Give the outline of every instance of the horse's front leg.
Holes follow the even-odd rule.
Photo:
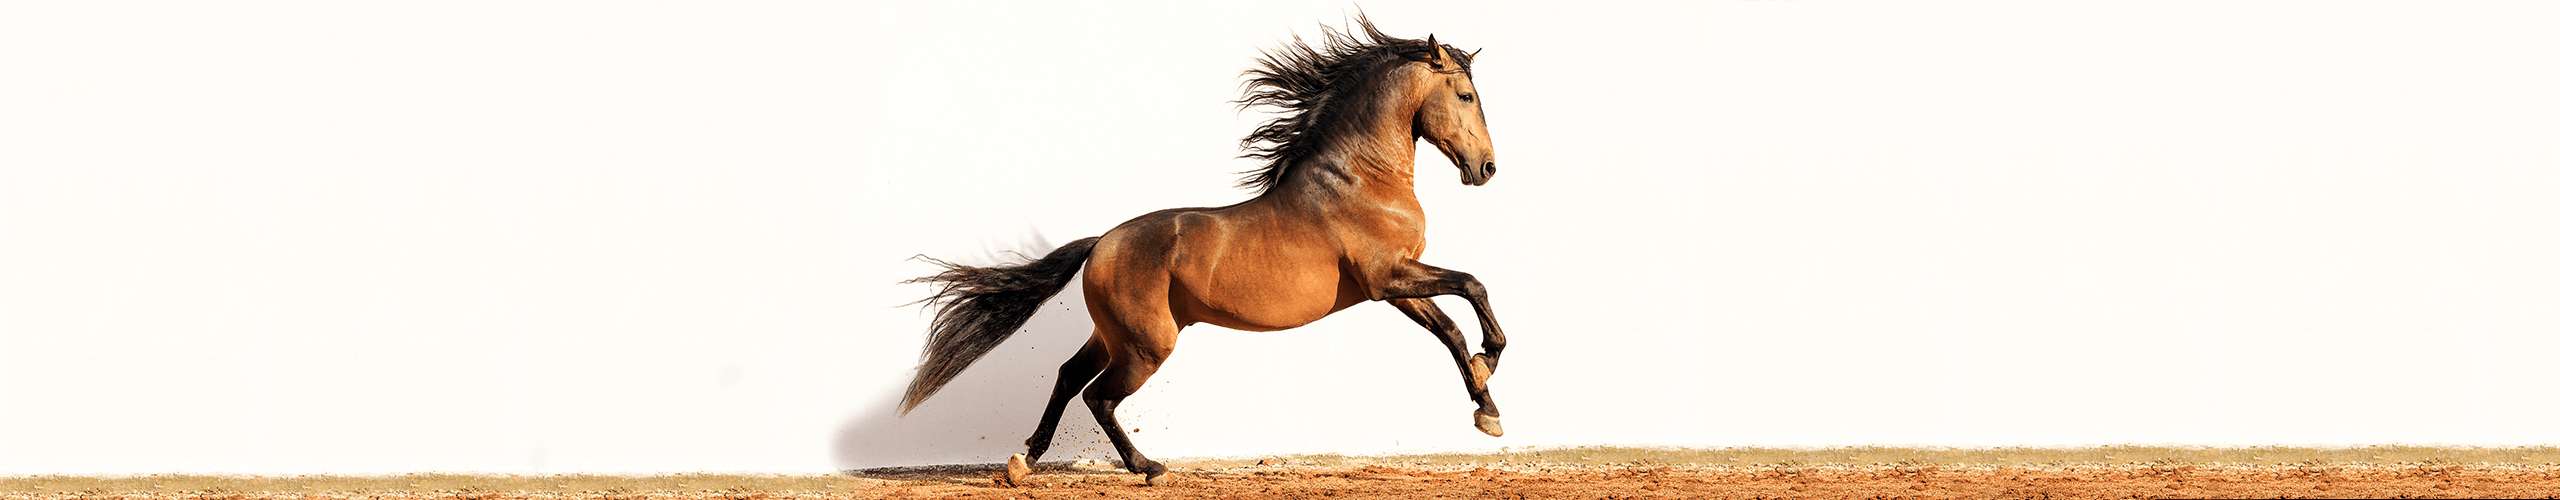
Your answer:
[[[1471,358],[1465,345],[1463,335],[1452,319],[1427,298],[1409,298],[1405,299],[1392,299],[1388,302],[1439,339],[1449,351],[1462,377],[1462,382],[1472,400],[1479,405],[1478,415],[1494,417],[1490,421],[1480,418],[1478,422],[1480,430],[1497,437],[1502,434],[1498,421],[1499,412],[1490,395],[1486,382],[1491,370],[1481,363],[1481,356]]]
[[[1491,309],[1489,297],[1483,284],[1470,274],[1436,267],[1414,261],[1407,261],[1389,274],[1390,278],[1380,290],[1381,299],[1424,298],[1442,295],[1458,295],[1468,301],[1479,320],[1483,338],[1483,354],[1476,356],[1475,360],[1484,364],[1488,377],[1497,366],[1500,356],[1507,344],[1507,340]]]
[[[1416,321],[1437,332],[1438,327],[1425,319],[1435,317],[1437,325],[1444,325],[1451,333],[1443,335],[1444,342],[1453,347],[1453,354],[1463,354],[1463,337],[1455,334],[1454,324],[1433,305],[1428,302],[1428,298],[1441,295],[1458,295],[1467,300],[1477,314],[1483,331],[1485,352],[1463,360],[1462,368],[1467,369],[1471,393],[1478,391],[1484,380],[1492,375],[1506,341],[1492,312],[1488,295],[1483,284],[1471,275],[1408,260],[1382,274],[1387,276],[1373,292],[1378,299],[1394,301],[1400,309],[1408,308],[1407,302],[1418,303],[1420,308],[1427,308],[1431,316],[1415,316]],[[1497,412],[1488,395],[1479,400],[1480,408],[1476,415],[1476,423],[1480,430],[1495,436],[1502,435]],[[1417,314],[1415,310],[1406,310],[1409,316]]]

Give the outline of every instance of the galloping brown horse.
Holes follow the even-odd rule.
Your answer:
[[[1005,480],[1018,480],[1047,448],[1068,398],[1079,392],[1128,468],[1155,484],[1167,469],[1138,451],[1113,415],[1116,405],[1137,390],[1172,353],[1181,328],[1203,322],[1238,330],[1273,331],[1298,327],[1364,301],[1387,301],[1445,344],[1477,409],[1473,423],[1485,434],[1501,436],[1500,416],[1485,383],[1497,364],[1506,340],[1491,311],[1485,288],[1473,275],[1423,264],[1424,213],[1414,192],[1416,139],[1427,140],[1457,166],[1465,185],[1484,185],[1495,172],[1494,156],[1471,71],[1474,55],[1436,41],[1395,38],[1380,32],[1363,16],[1354,30],[1325,29],[1322,49],[1299,40],[1266,55],[1252,71],[1241,106],[1273,106],[1284,112],[1242,140],[1248,157],[1267,160],[1241,183],[1261,193],[1248,201],[1226,207],[1166,209],[1130,220],[1098,237],[1075,240],[1032,262],[996,267],[970,267],[933,260],[947,270],[912,281],[939,285],[929,302],[939,306],[919,371],[905,392],[900,411],[911,410],[1022,326],[1041,303],[1061,290],[1080,268],[1094,332],[1082,348],[1060,367],[1056,386],[1025,453],[1011,458]],[[1483,330],[1483,354],[1470,355],[1457,324],[1428,299],[1455,294],[1470,302]]]

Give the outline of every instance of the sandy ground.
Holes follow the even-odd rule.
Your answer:
[[[2560,450],[2407,448],[2271,449],[2098,448],[2069,450],[1659,450],[1610,448],[1525,451],[1505,454],[1386,457],[1292,457],[1168,462],[1176,469],[1171,484],[1154,487],[1105,463],[1044,464],[1023,488],[996,487],[992,464],[864,470],[829,476],[686,475],[637,477],[420,475],[377,477],[247,477],[185,476],[0,478],[0,498],[452,498],[475,499],[518,498],[947,498],[1438,497],[1461,498],[2224,498],[2315,497],[2340,498],[2560,498]]]

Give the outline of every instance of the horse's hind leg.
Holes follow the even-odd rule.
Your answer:
[[[1062,415],[1067,398],[1077,393],[1102,369],[1105,362],[1098,331],[1094,337],[1090,338],[1080,350],[1061,365],[1052,395],[1032,436],[1026,440],[1027,452],[1010,456],[997,484],[1009,486],[1019,485],[1031,472],[1031,468],[1050,447],[1058,421]]]
[[[1107,360],[1096,331],[1097,338],[1091,338],[1069,359],[1060,365],[1052,394],[1034,434],[1026,441],[1028,461],[1034,463],[1050,448],[1057,426],[1069,399],[1085,387],[1105,366]]]
[[[1142,339],[1153,336],[1141,334],[1137,340],[1116,345],[1107,367],[1082,394],[1097,421],[1119,453],[1127,470],[1145,475],[1149,485],[1159,484],[1166,473],[1166,467],[1161,463],[1147,458],[1135,447],[1127,433],[1116,419],[1116,408],[1121,401],[1136,391],[1158,368],[1171,351],[1170,342],[1162,343],[1159,347],[1133,344],[1153,344]],[[1172,325],[1166,325],[1167,332],[1159,338],[1170,340]]]

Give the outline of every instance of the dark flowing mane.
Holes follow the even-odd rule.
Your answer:
[[[1281,114],[1261,125],[1240,141],[1244,157],[1265,160],[1264,166],[1247,171],[1238,185],[1261,192],[1277,184],[1297,162],[1312,156],[1351,119],[1364,117],[1347,114],[1370,112],[1358,98],[1369,92],[1370,79],[1398,61],[1424,59],[1432,48],[1425,40],[1396,38],[1380,31],[1363,15],[1355,17],[1356,28],[1336,29],[1327,25],[1322,31],[1323,47],[1319,48],[1296,36],[1286,46],[1264,51],[1257,67],[1243,73],[1247,78],[1243,97],[1237,101],[1241,109],[1269,105]],[[1471,54],[1443,45],[1462,71],[1471,71]]]

